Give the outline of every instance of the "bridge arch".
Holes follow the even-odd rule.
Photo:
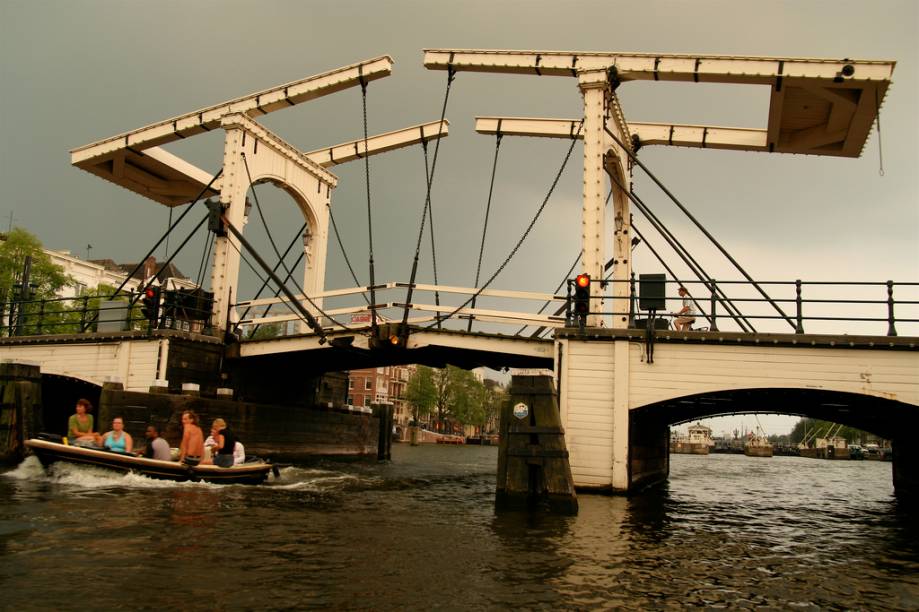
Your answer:
[[[242,231],[246,214],[246,197],[250,187],[260,183],[269,182],[281,188],[293,198],[307,222],[310,232],[310,241],[304,248],[308,250],[302,287],[307,295],[314,296],[323,290],[326,259],[331,190],[337,183],[336,177],[319,165],[303,155],[300,151],[243,114],[230,114],[222,118],[221,124],[226,132],[224,151],[223,175],[220,186],[220,200],[225,209],[225,217],[232,226]],[[230,305],[238,300],[238,289],[241,245],[234,235],[217,238],[211,278],[211,287],[214,294],[214,320],[221,329],[227,324]],[[323,300],[314,297],[316,307],[321,308]]]
[[[687,395],[645,405],[631,410],[630,419],[632,423],[656,424],[669,426],[706,418],[739,414],[780,414],[805,417],[835,422],[867,431],[886,439],[894,439],[919,424],[919,406],[870,394],[828,389],[812,389],[793,387],[771,387],[767,388],[742,388]]]
[[[95,408],[92,412],[97,420],[96,429],[98,430],[98,409],[102,388],[100,383],[71,375],[43,370],[41,376],[42,418],[44,431],[61,435],[67,435],[67,421],[70,415],[74,413],[74,407],[77,400],[81,398],[88,399]]]

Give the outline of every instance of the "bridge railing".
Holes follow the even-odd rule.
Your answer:
[[[516,334],[529,326],[547,329],[565,327],[566,321],[563,313],[566,296],[547,293],[493,289],[479,291],[474,288],[416,283],[412,286],[412,302],[408,306],[408,323],[420,327],[463,329],[469,331],[471,321],[475,323],[475,331],[510,334]],[[321,298],[324,302],[322,313],[318,312],[301,296],[295,296],[322,321],[323,327],[330,330],[366,328],[371,321],[369,302],[358,296],[370,297],[370,286],[325,291],[310,298],[314,300]],[[298,333],[303,330],[301,325],[292,330],[288,323],[300,321],[300,316],[285,297],[276,297],[238,302],[235,306],[237,311],[245,314],[239,322],[243,338],[258,336],[257,330],[267,326],[274,326],[274,333]],[[402,321],[406,306],[405,300],[410,284],[403,282],[389,282],[373,287],[377,302],[373,307],[380,322]],[[350,305],[338,305],[344,300],[350,299]]]
[[[706,281],[665,279],[661,292],[665,305],[656,312],[668,328],[683,302],[676,289],[686,287],[696,309],[694,330],[805,334],[919,335],[919,282],[803,281],[764,281],[754,284],[745,280]],[[474,288],[415,283],[412,287],[412,303],[408,305],[410,325],[467,331],[478,331],[547,338],[555,328],[578,326],[571,286],[566,294],[556,295],[547,293],[493,289],[478,291]],[[365,286],[327,291],[312,297],[324,299],[323,313],[314,311],[326,329],[362,329],[370,323],[370,305],[359,296],[369,297],[371,288]],[[284,297],[238,302],[236,310],[248,313],[240,322],[244,338],[265,324],[288,327],[287,333],[301,333],[304,329],[286,325],[301,318]],[[640,283],[634,278],[628,282],[627,297],[615,297],[614,280],[600,282],[601,292],[590,297],[585,315],[597,315],[603,326],[611,327],[615,301],[625,299],[631,327],[643,327],[649,313],[640,308]],[[374,286],[377,303],[373,307],[380,321],[402,321],[408,283],[392,282]]]
[[[682,308],[683,298],[677,290],[681,286],[686,288],[695,311],[694,329],[714,331],[754,331],[774,333],[806,333],[919,336],[919,282],[865,281],[758,281],[734,280],[706,282],[695,280],[665,280],[665,287],[654,291],[656,297],[662,295],[666,307],[657,309],[656,315],[671,321]],[[588,314],[606,315],[613,309],[610,305],[617,300],[627,299],[630,322],[633,326],[643,327],[650,313],[648,309],[641,309],[641,282],[634,279],[627,281],[629,289],[627,298],[616,298],[612,280],[601,282],[602,295],[590,296]],[[577,316],[572,307],[567,312],[569,325],[578,325]],[[573,301],[574,289],[569,287],[569,304]]]
[[[147,331],[155,329],[172,329],[212,335],[214,329],[210,323],[212,306],[212,298],[176,291],[164,291],[160,302],[152,307],[144,305],[138,294],[131,292],[124,292],[112,299],[108,296],[93,296],[89,295],[61,298],[18,300],[7,303],[0,302],[0,337],[30,336],[100,332]]]

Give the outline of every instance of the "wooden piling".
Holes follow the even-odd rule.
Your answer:
[[[25,455],[24,441],[36,435],[42,429],[41,377],[39,365],[8,363],[0,363],[0,462],[13,463],[21,461]]]
[[[378,460],[391,460],[391,454],[392,434],[393,424],[394,408],[392,404],[388,403],[372,404],[373,416],[378,420],[379,426],[379,436],[377,456]]]
[[[577,514],[578,506],[553,380],[549,375],[516,375],[511,378],[510,399],[501,409],[496,506],[499,510],[546,505],[553,511],[569,514]]]

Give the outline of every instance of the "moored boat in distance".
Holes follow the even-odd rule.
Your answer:
[[[75,446],[44,439],[29,439],[24,443],[39,459],[45,467],[57,462],[62,462],[100,467],[125,473],[132,472],[157,479],[184,482],[188,481],[221,484],[261,484],[267,479],[269,472],[278,473],[276,466],[264,461],[249,462],[227,468],[211,465],[190,466],[183,463],[150,459],[113,451]]]
[[[752,457],[773,457],[773,445],[765,435],[760,427],[756,433],[750,432],[744,446],[744,455]]]
[[[671,438],[670,447],[670,452],[680,454],[689,454],[708,455],[714,444],[712,437],[712,430],[705,426],[698,423],[689,427],[687,436],[675,436]]]

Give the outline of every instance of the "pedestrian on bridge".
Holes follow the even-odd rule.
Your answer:
[[[692,325],[695,321],[696,310],[691,297],[685,287],[680,286],[678,292],[682,300],[682,307],[674,321],[674,325],[677,331],[684,331],[691,330]]]

